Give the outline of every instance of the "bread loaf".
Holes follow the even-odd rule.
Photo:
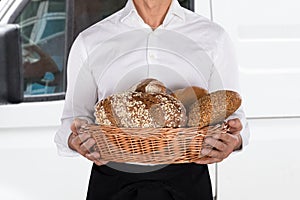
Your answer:
[[[229,116],[235,112],[241,105],[241,99],[240,95],[236,92],[227,90],[218,90],[220,91],[213,92],[202,97],[197,101],[190,106],[188,113],[188,126],[197,126],[200,128],[222,122]]]
[[[186,125],[187,118],[185,109],[181,102],[176,99],[170,95],[161,93],[154,93],[132,92],[127,92],[112,95],[100,101],[96,104],[95,109],[96,122],[101,125],[108,125],[120,127],[133,128],[145,128],[150,127],[154,128],[161,127],[181,127]]]
[[[190,86],[182,89],[175,90],[171,95],[180,100],[187,110],[194,102],[195,102],[202,97],[208,94],[208,91],[205,89],[200,87],[194,86]]]
[[[146,78],[148,79],[144,79],[139,82],[131,87],[130,87],[128,91],[135,92],[159,93],[166,93],[167,91],[167,89],[165,85],[161,82],[153,78]]]

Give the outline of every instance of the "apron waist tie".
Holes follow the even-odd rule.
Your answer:
[[[164,182],[156,180],[144,180],[136,182],[127,185],[123,187],[120,191],[113,196],[112,200],[152,200],[156,198],[157,199],[172,200],[184,200],[184,198],[182,194],[177,191],[172,187]]]

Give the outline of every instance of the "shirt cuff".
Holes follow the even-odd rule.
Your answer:
[[[59,156],[68,157],[73,157],[81,155],[77,152],[73,150],[68,147],[62,146],[64,145],[56,144],[57,146],[57,152]]]
[[[241,152],[249,143],[249,132],[250,134],[249,126],[247,121],[246,120],[243,124],[242,122],[243,128],[240,134],[241,136],[242,141],[242,145],[240,149],[233,151],[236,152]]]
[[[229,119],[239,118],[241,122],[243,128],[242,129],[240,133],[242,141],[242,145],[240,149],[233,151],[235,152],[239,152],[243,151],[245,147],[249,144],[250,132],[250,131],[247,119],[246,120],[245,114],[241,106],[234,114],[229,117],[228,118],[226,121],[231,120]]]
[[[55,136],[54,141],[56,143],[57,149],[57,154],[61,156],[72,157],[80,155],[79,153],[69,148],[68,144],[68,140],[71,133],[71,128],[70,130],[71,125],[73,122],[74,118],[72,117],[73,118],[68,118],[62,119],[62,123],[60,127]],[[91,119],[87,117],[78,117],[78,118],[86,120],[89,124],[93,123],[93,119]]]
[[[55,141],[57,147],[57,151],[58,155],[63,156],[69,157],[73,157],[79,155],[77,152],[69,148],[68,144],[68,140],[71,133],[71,131],[70,127],[73,121],[73,118],[67,118],[62,120],[62,123],[59,129],[56,133],[54,140],[54,143]]]

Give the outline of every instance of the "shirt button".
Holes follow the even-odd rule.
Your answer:
[[[155,59],[156,58],[154,54],[151,54],[149,55],[150,59]]]

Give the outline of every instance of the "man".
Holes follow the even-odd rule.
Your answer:
[[[87,199],[190,199],[212,199],[211,185],[208,171],[207,164],[219,162],[228,157],[233,151],[242,149],[247,143],[249,133],[242,107],[229,118],[230,133],[217,135],[206,139],[205,143],[213,147],[213,150],[204,148],[201,153],[208,155],[207,159],[185,164],[169,165],[162,168],[154,168],[157,166],[142,166],[138,164],[120,164],[129,168],[151,170],[146,173],[130,173],[116,170],[107,166],[107,162],[101,161],[100,154],[96,151],[92,151],[95,141],[89,134],[79,134],[78,129],[85,123],[93,123],[94,106],[97,101],[117,91],[121,91],[131,80],[136,82],[145,77],[155,77],[174,89],[175,85],[186,86],[190,84],[197,85],[212,91],[220,89],[230,89],[239,92],[238,69],[230,41],[227,34],[221,27],[198,15],[181,7],[176,0],[129,0],[123,9],[82,32],[75,41],[70,53],[68,65],[68,85],[65,105],[62,120],[62,125],[55,138],[60,154],[66,156],[80,154],[94,163],[91,175]]]

